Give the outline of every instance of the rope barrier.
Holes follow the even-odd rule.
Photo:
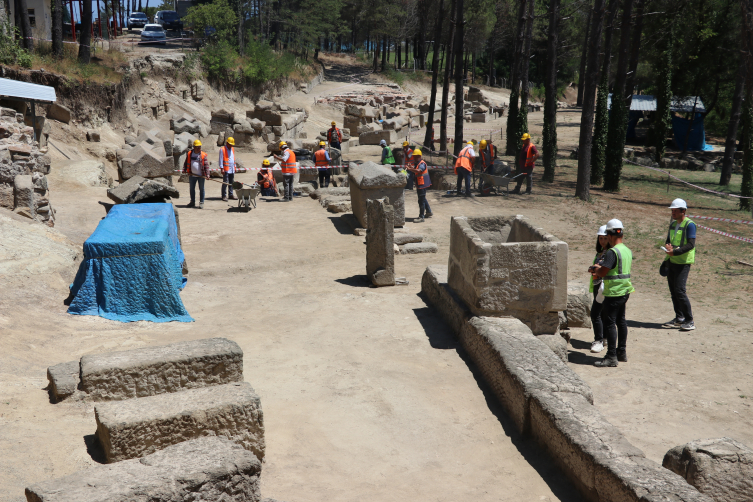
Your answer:
[[[714,221],[733,223],[737,223],[744,224],[753,225],[753,221],[738,220],[732,219],[723,218],[715,217],[711,217],[696,215],[687,215],[688,217],[698,219]]]
[[[718,230],[703,226],[703,225],[696,224],[697,227],[705,230],[731,238],[745,242],[753,244],[753,238],[749,238],[737,236],[729,233]]]

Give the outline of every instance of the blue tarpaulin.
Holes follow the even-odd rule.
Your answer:
[[[179,242],[173,204],[159,203],[115,205],[84,244],[84,260],[71,287],[72,300],[67,313],[79,315],[96,315],[112,320],[124,322],[146,320],[156,322],[180,321],[189,322],[194,321],[184,307],[179,294],[185,283],[181,273],[184,256]]]
[[[673,115],[672,118],[673,136],[676,149],[682,150],[684,146],[687,137],[687,151],[709,151],[713,150],[713,146],[707,146],[705,140],[705,132],[703,114],[697,113],[695,118],[692,122],[691,131],[689,136],[687,136],[688,129],[692,121]]]

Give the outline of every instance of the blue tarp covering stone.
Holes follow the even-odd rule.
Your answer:
[[[709,145],[707,146],[705,140],[705,132],[703,115],[698,113],[692,123],[690,134],[688,137],[688,128],[691,124],[691,121],[674,115],[672,117],[673,135],[676,149],[677,148],[682,150],[687,136],[687,151],[710,151],[714,148]]]
[[[145,320],[156,322],[180,321],[185,322],[193,321],[182,303],[179,292],[184,287],[185,281],[181,274],[184,255],[179,242],[173,204],[159,203],[115,205],[93,233],[84,243],[84,260],[71,287],[72,300],[67,313],[79,315],[96,315],[112,320],[127,322]]]

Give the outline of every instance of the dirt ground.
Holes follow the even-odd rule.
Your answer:
[[[439,246],[438,254],[396,256],[396,272],[410,281],[408,286],[373,289],[365,278],[365,242],[315,201],[304,197],[287,204],[264,198],[251,213],[238,212],[219,197],[220,185],[208,181],[206,209],[180,209],[182,236],[191,276],[181,296],[195,323],[118,323],[94,317],[69,316],[63,303],[71,277],[29,277],[13,283],[12,294],[0,296],[0,502],[22,501],[24,486],[96,464],[94,405],[84,402],[48,403],[46,367],[93,353],[217,336],[235,340],[245,352],[244,378],[259,392],[265,414],[267,451],[262,478],[262,494],[287,501],[308,500],[530,501],[581,500],[578,494],[539,448],[519,435],[450,332],[420,296],[420,278],[427,264],[447,264],[449,249],[449,218],[456,215],[523,214],[569,244],[569,280],[586,281],[597,227],[616,216],[626,224],[626,244],[634,250],[635,291],[628,304],[630,362],[606,370],[593,367],[590,329],[573,329],[570,364],[594,389],[595,404],[632,442],[658,463],[668,449],[694,439],[729,436],[753,446],[753,388],[750,274],[734,260],[753,262],[751,246],[706,232],[699,234],[699,254],[688,284],[698,329],[687,334],[659,327],[673,316],[668,292],[657,271],[662,255],[657,249],[668,222],[668,202],[681,195],[701,214],[742,216],[726,201],[674,186],[667,194],[659,178],[644,178],[638,168],[625,168],[623,192],[615,195],[593,190],[591,203],[572,198],[576,169],[564,154],[577,143],[579,111],[562,109],[558,117],[561,158],[553,185],[545,185],[535,176],[534,196],[455,198],[435,189],[428,197],[435,217],[418,224],[415,192],[406,192],[406,226]],[[98,201],[107,201],[104,188],[84,188],[51,177],[51,200],[58,211],[56,228],[80,246],[106,213]],[[309,107],[311,128],[341,119],[341,112],[312,104],[317,96],[357,87],[347,75],[353,68],[335,67],[342,76],[287,99],[291,105]],[[357,147],[345,159],[375,160],[379,147]],[[261,162],[262,152],[246,151],[239,158],[253,165]],[[529,116],[534,139],[540,138],[541,113]],[[180,184],[179,209],[188,202],[188,185]],[[708,225],[750,236],[749,229]],[[237,180],[252,180],[256,175],[242,173]]]

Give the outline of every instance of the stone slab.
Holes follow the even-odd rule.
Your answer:
[[[398,227],[404,226],[405,218],[404,187],[407,181],[405,175],[396,173],[386,167],[370,162],[359,165],[351,165],[348,171],[350,195],[353,213],[358,219],[363,228],[368,228],[367,219],[367,200],[374,200],[388,198],[394,210],[394,225]]]
[[[155,199],[174,198],[180,198],[180,193],[176,188],[154,180],[144,178],[139,176],[135,176],[120,184],[116,187],[109,189],[107,194],[110,199],[119,204],[129,204],[141,202],[148,202]]]
[[[385,140],[389,146],[397,141],[397,132],[393,130],[377,130],[379,131],[364,132],[359,135],[359,145],[378,145],[381,140]]]
[[[394,245],[393,241],[394,233],[394,211],[388,199],[367,200],[367,208],[370,224],[366,233],[366,271],[374,286],[393,286],[395,282],[394,261]]]
[[[546,344],[564,363],[568,363],[567,342],[560,334],[545,334],[543,335],[536,335],[536,338],[540,340]]]
[[[255,455],[236,444],[223,438],[207,437],[179,443],[143,458],[129,460],[110,465],[92,467],[61,478],[46,481],[25,488],[27,502],[166,502],[189,501],[256,502],[261,500],[259,481],[261,473],[261,464]]]
[[[80,366],[79,361],[69,361],[71,362],[61,363],[47,368],[47,376],[49,383],[49,390],[55,402],[57,403],[74,394],[78,388],[80,380]]]
[[[173,155],[167,156],[164,155],[164,147],[160,145],[161,152],[151,149],[151,145],[143,141],[127,153],[120,163],[120,177],[125,180],[129,179],[135,176],[140,176],[146,178],[163,177],[172,175],[175,167]]]
[[[67,124],[71,121],[71,111],[66,107],[57,103],[53,103],[50,107],[47,113],[47,118],[53,119]]]
[[[236,442],[254,453],[261,462],[264,458],[265,447],[263,414],[259,397],[249,383],[237,382],[228,384],[186,390],[179,392],[96,404],[95,409],[98,437],[108,463],[146,456],[174,444],[204,436],[221,436]]]
[[[222,338],[212,338],[130,350],[100,354],[86,355],[81,358],[81,387],[92,399],[99,401],[120,400],[154,395],[201,387],[243,381],[243,352],[235,342]]]
[[[589,292],[587,285],[576,283],[568,283],[567,292],[567,303],[566,316],[568,328],[577,327],[592,328],[591,315],[591,309],[593,298]]]
[[[418,243],[408,243],[404,245],[400,246],[400,254],[414,254],[431,253],[435,253],[438,251],[438,247],[436,243],[430,242],[422,242]]]
[[[394,243],[399,246],[410,243],[419,243],[423,242],[423,236],[418,234],[404,233],[397,233],[394,237]]]

